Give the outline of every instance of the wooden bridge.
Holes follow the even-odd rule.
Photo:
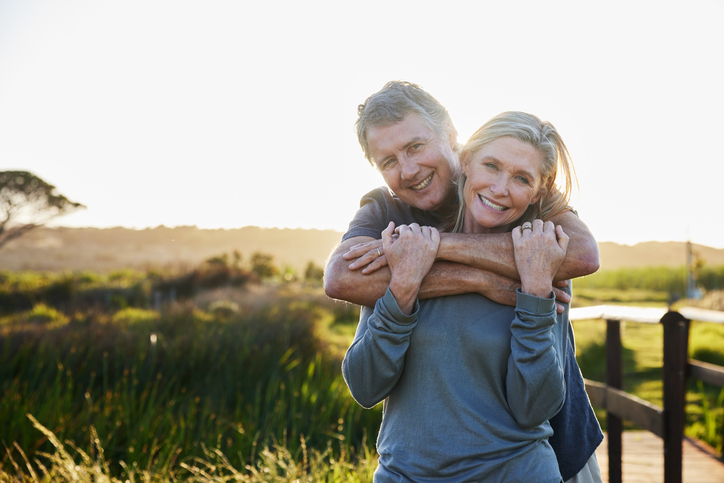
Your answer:
[[[664,471],[663,440],[649,431],[624,431],[622,438],[622,481],[629,483],[664,483]],[[698,441],[684,438],[683,443],[682,482],[687,483],[717,483],[724,482],[724,462],[717,459],[717,454],[713,449]],[[607,434],[596,452],[604,483],[609,481],[608,465],[609,465],[607,448],[608,442]]]
[[[724,323],[724,312],[685,307],[674,313],[666,309],[617,306],[597,306],[571,309],[570,321],[599,319],[606,321],[606,383],[586,380],[586,389],[593,406],[607,409],[607,437],[597,452],[604,480],[613,483],[628,482],[660,482],[667,483],[724,482],[724,464],[697,442],[684,438],[686,379],[693,378],[720,387],[724,387],[724,368],[688,359],[689,321],[694,320],[703,322]],[[663,327],[663,409],[622,390],[622,359],[620,321],[643,323],[661,323]],[[622,432],[624,419],[647,431],[641,432]]]

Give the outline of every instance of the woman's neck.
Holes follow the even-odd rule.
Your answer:
[[[475,221],[474,217],[467,212],[464,217],[463,226],[463,233],[476,234],[481,234],[502,233],[508,231],[508,225],[505,225],[491,228],[481,225]]]

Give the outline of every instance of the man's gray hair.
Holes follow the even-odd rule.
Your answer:
[[[419,86],[410,82],[400,81],[390,81],[378,92],[372,95],[362,104],[358,105],[358,119],[355,124],[359,142],[367,159],[374,165],[374,163],[367,140],[367,132],[369,128],[392,125],[399,123],[408,115],[412,113],[419,115],[428,127],[446,141],[453,135],[457,145],[457,132],[447,111],[438,101]]]

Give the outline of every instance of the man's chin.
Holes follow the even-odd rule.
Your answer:
[[[414,198],[406,203],[409,205],[424,211],[437,211],[444,206],[444,199],[441,201],[439,197],[429,196],[424,197]]]

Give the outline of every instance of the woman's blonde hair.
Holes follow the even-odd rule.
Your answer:
[[[531,145],[541,153],[544,159],[541,169],[541,188],[543,192],[538,202],[530,205],[526,211],[515,223],[518,224],[539,218],[545,221],[558,214],[571,209],[569,204],[573,187],[573,182],[577,182],[573,165],[568,150],[558,132],[552,124],[531,114],[517,111],[510,111],[499,114],[488,121],[472,135],[462,149],[460,155],[461,166],[465,167],[468,161],[484,146],[501,137],[511,137]],[[458,192],[459,208],[452,232],[462,232],[466,207],[463,191],[467,177],[461,175],[458,182]]]

